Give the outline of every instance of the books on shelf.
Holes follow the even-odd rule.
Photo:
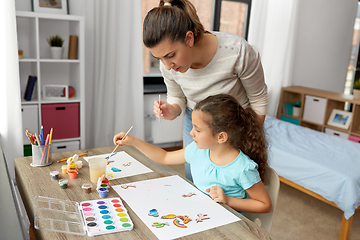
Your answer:
[[[34,76],[29,75],[25,91],[24,95],[24,99],[27,101],[30,101],[33,93],[34,88],[37,78],[38,77]]]

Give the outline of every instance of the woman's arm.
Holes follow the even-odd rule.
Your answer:
[[[205,190],[210,193],[210,195],[215,202],[220,202],[224,203],[229,206],[238,211],[244,212],[267,213],[271,211],[272,205],[270,197],[264,184],[260,181],[245,191],[250,195],[251,199],[245,199],[230,197],[226,195],[221,187],[215,186]]]
[[[179,111],[179,115],[180,115],[182,111],[186,106],[187,99],[180,85],[176,82],[174,78],[171,74],[166,68],[164,64],[160,61],[160,70],[163,77],[164,78],[164,82],[166,86],[167,90],[167,102],[176,108],[176,104],[179,108],[177,110]]]
[[[135,147],[145,155],[152,160],[161,164],[166,165],[172,165],[183,164],[187,161],[185,161],[184,153],[185,149],[183,149],[175,151],[168,152],[163,149],[160,148],[150,144],[133,136],[129,135],[127,135],[125,139],[122,139],[125,134],[126,133],[122,132],[116,135],[115,134],[113,141],[115,145],[123,146],[126,145],[131,145]]]
[[[238,57],[238,60],[236,65],[237,75],[243,86],[252,108],[258,115],[265,115],[266,113],[268,102],[267,85],[266,87],[264,73],[259,52],[254,49],[249,43],[244,40],[240,43],[242,44],[241,51]]]

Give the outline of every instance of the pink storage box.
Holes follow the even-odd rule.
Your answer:
[[[79,117],[79,103],[65,103],[63,104],[44,104],[41,106],[42,114],[42,123],[44,128],[44,132],[45,138],[48,133],[50,133],[50,129],[53,128],[53,132],[52,139],[76,138],[80,136],[79,131],[79,124],[80,126]]]
[[[359,143],[360,143],[360,137],[354,135],[350,135],[349,138],[349,140]]]

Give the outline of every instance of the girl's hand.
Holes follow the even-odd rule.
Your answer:
[[[222,203],[227,203],[227,198],[229,198],[225,194],[222,188],[218,186],[212,186],[212,187],[205,190],[208,192],[209,192],[210,196],[215,202]]]
[[[114,136],[113,140],[114,144],[115,145],[119,145],[119,147],[126,145],[132,145],[133,140],[134,136],[133,138],[132,136],[128,134],[125,138],[124,140],[123,138],[126,133],[124,132],[122,132]]]
[[[154,112],[158,118],[160,115],[160,117],[168,120],[172,120],[176,118],[176,117],[180,115],[179,112],[179,110],[172,105],[164,101],[160,101],[160,106],[158,100],[156,101],[154,101]]]

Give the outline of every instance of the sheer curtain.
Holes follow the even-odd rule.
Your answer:
[[[121,132],[126,132],[131,126],[135,126],[130,133],[139,138],[144,139],[143,83],[142,48],[141,9],[141,0],[104,0],[100,1],[94,0],[88,0],[84,2],[85,28],[85,53],[86,59],[85,63],[86,107],[86,125],[87,133],[86,146],[87,148],[108,146],[113,145],[112,141],[114,134]]]
[[[1,74],[0,83],[0,130],[1,144],[5,154],[11,178],[15,180],[14,163],[13,159],[23,156],[22,128],[21,107],[20,84],[19,79],[19,75],[18,54],[16,26],[15,4],[15,0],[7,0],[5,1],[0,1],[0,31],[3,37],[0,38],[0,70]]]
[[[277,109],[281,91],[281,87],[292,85],[292,75],[294,59],[294,47],[296,39],[296,35],[295,33],[297,22],[298,0],[258,0],[252,1],[252,5],[249,31],[249,43],[259,50],[260,53],[265,74],[265,80],[268,87],[269,102],[268,107],[267,114],[271,116],[276,116]]]

